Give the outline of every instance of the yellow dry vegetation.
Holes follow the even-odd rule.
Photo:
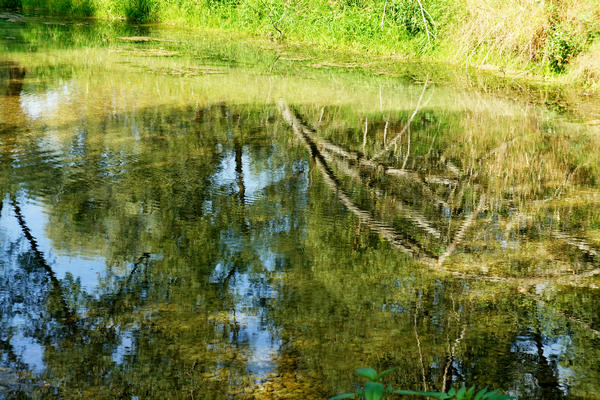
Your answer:
[[[496,64],[499,57],[505,60],[515,59],[525,63],[544,60],[547,56],[545,48],[554,30],[564,30],[578,39],[584,47],[582,52],[572,63],[570,78],[576,78],[584,82],[597,85],[600,72],[600,43],[590,44],[600,31],[600,6],[596,0],[463,0],[464,20],[456,26],[456,31],[450,34],[450,41],[461,44],[455,54],[456,59],[479,65]]]
[[[480,50],[487,49],[488,53],[495,52],[501,54],[517,54],[529,59],[539,51],[541,44],[541,37],[548,23],[548,12],[542,1],[530,0],[464,0],[466,13],[465,23],[458,26],[458,42],[463,44],[457,53],[457,57],[466,55],[473,56]],[[485,62],[486,57],[481,62]]]
[[[589,50],[576,57],[572,62],[572,67],[569,74],[570,78],[573,78],[583,82],[587,85],[594,89],[600,88],[600,42],[596,42]],[[598,16],[597,22],[600,26],[600,16]]]

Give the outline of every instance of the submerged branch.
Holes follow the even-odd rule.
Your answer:
[[[449,350],[450,356],[449,354],[448,360],[445,366],[443,375],[442,380],[442,392],[446,392],[449,388],[448,386],[449,380],[448,374],[454,361],[455,357],[456,348],[464,338],[466,333],[466,325],[464,325],[460,336],[456,338],[452,346]]]
[[[421,369],[422,377],[423,389],[424,391],[428,391],[428,389],[425,370],[425,365],[422,350],[420,338],[417,327],[417,321],[418,307],[415,312],[414,319],[414,331],[417,344],[418,351]]]

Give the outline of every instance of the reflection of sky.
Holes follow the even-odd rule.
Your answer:
[[[547,336],[543,335],[543,355],[550,364],[556,367],[557,379],[562,391],[567,395],[569,387],[575,383],[576,373],[573,369],[564,367],[560,362],[568,352],[569,348],[573,348],[573,341],[570,335],[559,335],[555,336]],[[537,354],[537,346],[530,340],[525,342],[526,346],[520,345],[521,351],[531,354]],[[536,294],[541,295],[548,285],[543,283],[535,286]],[[550,332],[554,330],[549,322],[544,320],[541,323],[545,322],[549,325],[543,330]]]
[[[27,365],[30,370],[36,373],[40,373],[46,368],[43,360],[44,348],[34,339],[24,335],[22,331],[18,331],[15,335],[10,338],[10,343],[15,353],[19,355],[20,360]],[[27,321],[11,321],[15,327],[20,326],[27,323]]]
[[[82,254],[57,255],[56,249],[52,245],[51,241],[47,238],[45,234],[48,223],[48,216],[46,211],[41,204],[28,200],[20,199],[21,210],[24,218],[30,230],[32,235],[37,240],[38,248],[44,255],[46,260],[53,270],[59,280],[64,279],[67,274],[70,274],[76,279],[80,280],[83,289],[88,292],[92,292],[97,288],[99,278],[101,278],[105,272],[106,266],[105,259],[94,255]],[[3,210],[11,210],[11,213],[4,212],[0,219],[0,227],[8,239],[14,241],[22,236],[22,232],[17,220],[12,213],[12,209],[9,202],[6,200],[3,206]]]
[[[48,217],[42,205],[20,197],[19,202],[24,219],[47,262],[51,266],[59,280],[64,279],[67,274],[71,274],[74,278],[80,281],[83,289],[91,293],[97,288],[99,279],[105,271],[105,263],[102,257],[90,257],[57,255],[50,241],[45,235]],[[13,314],[2,329],[10,331],[9,343],[20,360],[28,366],[31,371],[38,373],[44,370],[43,353],[43,346],[27,334],[36,321],[31,319],[44,310],[36,311],[30,303],[40,306],[45,295],[45,286],[33,283],[26,288],[12,288],[12,296],[20,296],[19,291],[23,291],[24,296],[40,297],[37,299],[22,299],[18,301],[10,298],[10,294],[5,295],[4,290],[0,287],[3,299],[13,304]],[[0,262],[0,272],[4,275],[13,276],[8,282],[26,285],[19,277],[23,274],[18,263],[17,258],[22,252],[28,250],[29,246],[18,223],[9,200],[4,198],[0,220],[0,247],[2,258]],[[25,302],[24,307],[18,307],[21,301]],[[18,243],[17,248],[8,248]]]
[[[239,323],[240,329],[237,340],[246,345],[249,352],[248,359],[248,371],[261,378],[275,367],[274,361],[281,344],[280,340],[267,324],[268,310],[265,305],[278,294],[269,283],[269,275],[276,272],[277,263],[283,256],[272,250],[273,236],[291,231],[292,227],[289,215],[277,215],[274,209],[265,230],[253,236],[250,244],[232,228],[224,231],[220,239],[229,251],[236,252],[242,251],[244,247],[250,245],[257,256],[259,265],[247,265],[231,279],[228,289],[234,296],[236,303],[231,317]],[[253,164],[245,146],[242,155],[242,175],[245,192],[245,204],[248,206],[264,197],[266,188],[286,178],[286,167],[273,168],[272,158],[266,159],[266,168],[261,169]],[[213,177],[214,184],[229,193],[239,192],[238,177],[236,169],[235,152],[231,151],[222,159],[219,171]],[[216,282],[221,281],[233,266],[220,263],[216,266],[210,280]],[[212,209],[212,204],[208,203],[204,207]],[[306,178],[302,186],[309,185]],[[308,168],[297,171],[293,172],[306,172]],[[301,187],[302,192],[308,187]],[[277,153],[275,147],[272,153]],[[258,301],[261,306],[255,306]]]
[[[245,187],[245,198],[247,205],[264,197],[264,189],[271,185],[284,179],[286,175],[285,167],[274,168],[270,157],[266,162],[266,168],[262,170],[251,162],[250,156],[246,153],[248,148],[244,147],[242,157],[243,182]],[[238,179],[236,169],[235,152],[232,151],[222,159],[220,167],[217,173],[213,175],[213,182],[218,186],[226,188],[235,188],[236,191]],[[277,148],[272,150],[276,152]]]
[[[113,361],[117,364],[121,364],[124,362],[125,358],[134,348],[134,343],[135,339],[132,331],[124,331],[119,333],[120,343],[114,351],[112,356]]]
[[[61,82],[57,88],[48,90],[44,92],[23,92],[20,97],[21,107],[28,118],[35,120],[43,116],[55,115],[58,111],[60,106],[70,101],[71,94],[71,90],[67,82]]]
[[[552,337],[541,334],[541,348],[543,356],[548,364],[548,368],[554,369],[560,389],[563,393],[568,394],[569,387],[574,383],[574,379],[576,375],[575,371],[560,364],[561,359],[568,353],[568,349],[573,345],[571,337],[567,335],[559,335]],[[519,336],[512,345],[511,352],[538,356],[538,345],[532,336]],[[536,381],[535,377],[531,376],[532,381]],[[531,388],[537,385],[532,383]]]

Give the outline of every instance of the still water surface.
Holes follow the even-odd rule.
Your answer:
[[[445,390],[464,383],[497,388],[523,399],[592,399],[600,397],[600,131],[594,122],[599,115],[576,113],[467,84],[462,89],[436,83],[436,75],[420,72],[374,76],[348,63],[321,60],[308,51],[158,27],[137,27],[0,12],[0,398],[249,399],[317,399],[352,390],[359,381],[351,372],[358,367],[399,368],[388,381],[403,389]]]

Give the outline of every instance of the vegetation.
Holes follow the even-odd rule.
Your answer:
[[[365,74],[358,68],[314,68],[315,60],[284,60],[285,46],[262,50],[229,39],[214,41],[178,30],[121,24],[52,24],[56,19],[34,19],[32,23],[1,22],[0,51],[0,264],[3,300],[0,304],[0,396],[41,398],[248,399],[321,399],[353,388],[355,364],[400,368],[385,377],[386,386],[459,394],[462,384],[503,388],[521,399],[597,398],[600,379],[597,253],[600,246],[600,139],[597,126],[571,122],[588,114],[566,112],[561,97],[538,97],[551,106],[541,108],[515,100],[512,91],[499,96],[467,88],[471,81],[458,89],[430,83],[421,65],[407,73],[417,82]],[[273,103],[282,97],[320,150],[322,159],[311,155]],[[373,221],[383,221],[420,255],[437,260],[453,249],[434,269],[378,235],[387,231]],[[20,378],[5,385],[6,370]],[[325,175],[317,168],[316,159],[328,164]],[[139,35],[151,35],[150,41],[130,40]]]
[[[380,400],[395,395],[419,396],[432,398],[440,400],[510,400],[511,397],[500,393],[496,390],[490,392],[486,388],[476,391],[474,386],[467,389],[464,385],[458,390],[451,388],[447,393],[403,390],[396,390],[390,385],[386,387],[381,381],[383,377],[397,369],[395,368],[389,369],[379,373],[375,370],[371,368],[362,368],[355,371],[358,375],[367,379],[364,388],[352,393],[347,393],[335,396],[328,400],[339,400],[359,397],[368,400]]]
[[[552,75],[559,81],[576,81],[590,88],[598,88],[599,65],[600,5],[596,0],[565,0],[547,1],[525,0],[363,0],[184,0],[177,1],[136,0],[0,0],[0,7],[44,8],[59,13],[90,15],[113,18],[126,18],[137,23],[164,22],[265,35],[278,39],[283,38],[298,42],[309,42],[325,47],[427,60],[435,60],[469,65],[492,70],[509,76]]]

